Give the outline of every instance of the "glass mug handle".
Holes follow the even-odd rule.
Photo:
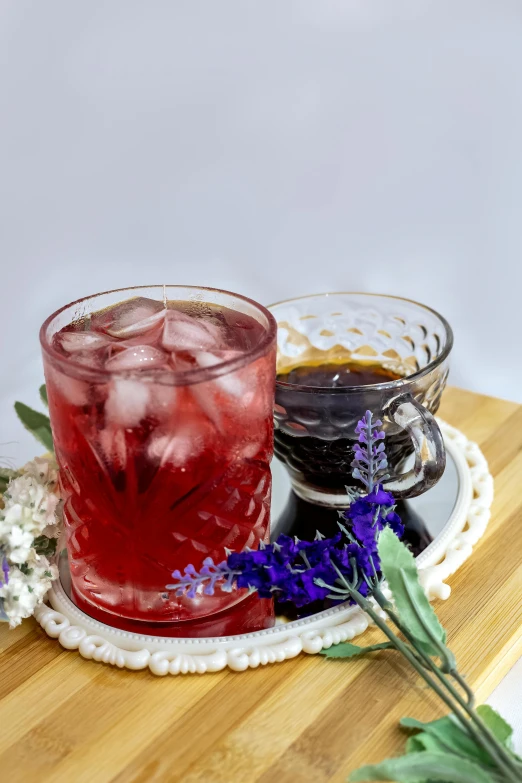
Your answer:
[[[423,493],[435,485],[444,473],[446,462],[446,456],[442,434],[434,417],[428,410],[415,400],[411,394],[402,394],[392,400],[388,405],[387,414],[391,420],[407,432],[412,439],[415,453],[415,462],[413,467],[405,473],[397,476],[391,480],[383,482],[385,489],[391,492],[396,498],[403,499],[414,497]]]

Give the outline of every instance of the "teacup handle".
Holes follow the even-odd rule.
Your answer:
[[[435,485],[444,473],[446,462],[446,456],[442,434],[434,417],[428,410],[415,400],[411,394],[402,394],[392,400],[388,407],[387,414],[394,422],[409,433],[413,442],[415,453],[415,464],[410,470],[384,483],[385,488],[391,492],[396,498],[403,499],[418,496]]]

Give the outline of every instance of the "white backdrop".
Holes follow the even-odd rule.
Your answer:
[[[28,456],[32,444],[7,410],[15,397],[35,404],[41,375],[37,330],[44,317],[66,301],[107,288],[154,282],[211,284],[243,292],[266,303],[287,296],[334,289],[390,292],[416,298],[439,309],[453,324],[456,334],[452,382],[475,390],[522,401],[522,367],[519,328],[522,174],[522,6],[518,0],[260,0],[147,0],[92,0],[88,2],[5,0],[0,5],[1,291],[2,451],[15,462]]]
[[[44,316],[67,301],[108,288],[155,282],[208,284],[241,291],[265,303],[288,296],[335,289],[388,292],[416,298],[439,309],[453,324],[456,334],[452,383],[522,402],[522,344],[520,333],[522,222],[522,5],[519,0],[151,0],[2,0],[0,7],[0,217],[1,308],[0,455],[15,465],[34,455],[34,445],[10,412],[15,398],[37,405],[37,388],[42,379],[37,333]],[[522,681],[519,674],[495,697],[514,721]]]

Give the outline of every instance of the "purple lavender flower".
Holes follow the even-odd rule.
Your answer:
[[[167,589],[176,590],[176,596],[185,595],[190,598],[195,597],[199,588],[205,595],[213,595],[216,588],[230,589],[233,583],[238,589],[247,588],[256,591],[261,598],[277,597],[280,602],[290,602],[299,607],[325,599],[331,591],[329,585],[333,585],[339,577],[336,568],[350,581],[361,587],[375,575],[370,555],[359,542],[346,543],[341,532],[329,539],[317,539],[313,542],[294,540],[282,534],[274,543],[257,550],[230,554],[226,562],[216,565],[208,557],[199,573],[193,566],[186,566],[184,576],[178,571],[172,572],[177,584],[169,585]]]
[[[368,495],[355,501],[345,513],[347,519],[351,521],[351,530],[356,539],[361,542],[367,551],[373,555],[377,566],[377,542],[379,534],[385,526],[389,526],[400,539],[405,531],[399,516],[395,511],[395,502],[391,494],[383,490],[381,485],[377,485],[376,489]]]
[[[9,582],[9,564],[7,560],[6,556],[0,553],[0,555],[2,558],[2,570],[4,579],[2,584],[7,585]]]
[[[383,423],[379,420],[374,422],[371,411],[366,411],[364,418],[359,421],[355,431],[358,436],[358,442],[354,447],[354,458],[351,464],[352,468],[352,476],[362,482],[368,493],[372,493],[374,487],[378,479],[382,481],[385,477],[385,471],[388,466],[384,445],[385,433],[381,428]]]
[[[192,564],[186,567],[183,574],[179,571],[172,572],[176,583],[167,586],[167,590],[175,590],[177,595],[193,598],[199,593],[212,596],[216,588],[226,591],[245,588],[257,592],[260,598],[277,597],[280,602],[291,602],[298,608],[326,598],[345,601],[348,593],[342,585],[343,579],[363,595],[367,595],[379,581],[379,561],[377,553],[377,539],[383,528],[388,525],[398,537],[402,536],[404,529],[395,509],[394,497],[381,486],[387,464],[383,441],[385,436],[380,421],[373,422],[371,411],[367,411],[364,418],[359,421],[356,430],[360,440],[354,449],[353,476],[362,482],[367,494],[357,496],[341,517],[348,525],[339,522],[339,534],[327,539],[317,534],[315,541],[302,541],[282,535],[272,544],[261,543],[258,549],[227,553],[227,560],[215,565],[212,558],[206,558],[199,573]]]
[[[199,588],[206,595],[213,595],[215,588],[218,583],[221,590],[225,592],[230,592],[233,588],[233,583],[237,573],[232,570],[226,561],[216,565],[211,557],[204,559],[202,569],[198,572],[192,564],[186,565],[183,575],[178,569],[172,573],[172,577],[176,580],[176,584],[166,585],[166,590],[174,590],[177,597],[181,597],[185,595],[189,598],[195,598]]]

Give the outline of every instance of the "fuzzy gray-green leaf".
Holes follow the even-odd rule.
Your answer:
[[[435,656],[441,654],[421,623],[417,615],[419,613],[435,638],[444,645],[446,640],[446,635],[419,582],[417,568],[412,554],[389,528],[385,528],[379,536],[378,545],[379,557],[381,561],[381,569],[392,592],[395,604],[402,623],[419,642],[428,654]]]
[[[18,472],[7,468],[0,468],[0,493],[4,493],[11,479],[15,478],[18,474]]]
[[[378,644],[362,647],[348,643],[342,643],[335,645],[328,649],[320,652],[326,657],[334,659],[349,658],[355,657],[367,653],[387,649],[393,649],[394,645],[390,642],[384,642]]]
[[[476,711],[484,722],[495,736],[498,741],[506,747],[510,748],[513,731],[512,727],[506,722],[504,718],[491,707],[488,705],[481,705],[476,708]]]
[[[23,403],[19,402],[15,402],[15,410],[20,420],[26,429],[49,451],[54,450],[51,428],[49,417],[32,409]]]
[[[349,781],[356,783],[363,781],[398,781],[402,783],[418,783],[429,780],[451,783],[494,783],[494,780],[487,771],[483,769],[477,764],[450,754],[423,751],[396,758],[392,758],[374,765],[367,765],[350,774]]]
[[[45,405],[47,408],[48,406],[48,399],[46,385],[44,384],[40,386],[39,390],[39,394],[42,401]]]
[[[404,718],[400,721],[402,726],[411,729],[415,729],[421,731],[414,738],[423,744],[426,750],[436,750],[442,752],[453,752],[466,757],[484,766],[494,766],[493,760],[461,727],[454,717],[450,715],[440,719],[425,723],[412,718]]]
[[[427,747],[424,741],[420,737],[420,735],[416,736],[412,736],[408,738],[405,747],[405,751],[407,754],[421,752],[432,748]]]
[[[35,538],[33,544],[35,550],[38,555],[43,555],[49,558],[55,555],[57,546],[57,539],[42,535]]]

